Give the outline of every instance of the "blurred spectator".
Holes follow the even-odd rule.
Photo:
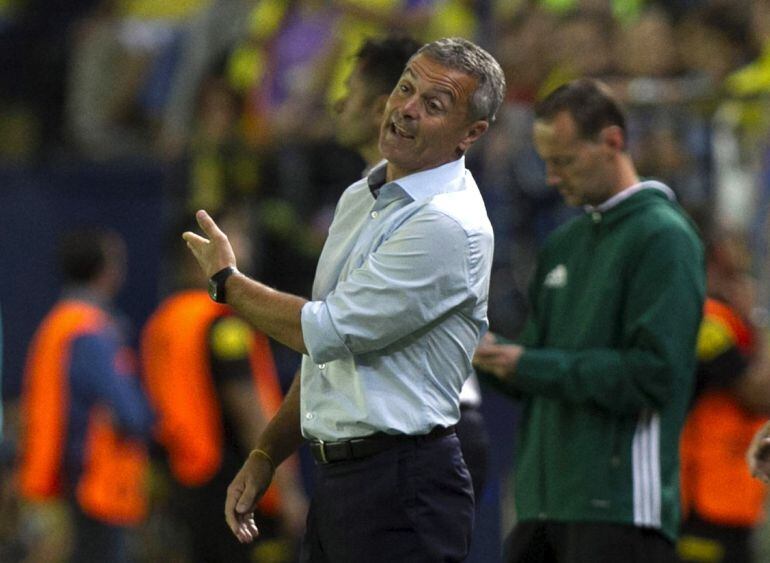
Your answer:
[[[323,103],[323,88],[328,77],[329,68],[321,64],[330,47],[336,24],[337,13],[329,3],[323,0],[291,0],[285,3],[279,16],[274,15],[270,22],[269,44],[263,45],[262,30],[259,26],[253,28],[251,40],[259,51],[253,56],[254,74],[246,94],[247,133],[255,144],[279,143],[283,145],[300,137],[315,138],[324,134]],[[243,56],[242,52],[236,49],[235,54]],[[325,122],[328,134],[328,117]]]
[[[215,71],[218,62],[225,57],[226,53],[254,28],[253,40],[263,47],[273,34],[283,11],[283,0],[261,0],[255,5],[255,0],[212,0],[209,6],[196,14],[186,27],[178,48],[178,61],[171,76],[168,94],[162,113],[157,142],[161,156],[173,160],[181,156],[187,147],[193,130],[200,88],[211,74],[222,74]],[[252,78],[266,62],[247,56],[238,60],[236,73],[241,72],[240,66],[247,66],[243,71]],[[234,78],[233,90],[240,92],[237,86],[239,78]]]
[[[202,84],[195,130],[192,137],[189,155],[188,175],[186,179],[187,191],[183,212],[186,217],[203,208],[209,209],[214,213],[219,213],[226,205],[239,207],[253,205],[256,200],[260,183],[260,163],[257,153],[248,146],[238,125],[240,99],[222,78],[211,77]]]
[[[327,60],[332,72],[325,93],[327,103],[333,103],[345,94],[345,81],[353,70],[356,50],[368,37],[390,33],[406,33],[422,41],[426,40],[432,26],[439,26],[448,22],[454,7],[462,2],[453,0],[331,0],[339,14],[337,28]]]
[[[661,180],[673,189],[682,205],[693,215],[702,215],[710,204],[710,173],[711,141],[707,109],[692,103],[710,94],[710,78],[686,68],[677,51],[676,30],[669,14],[659,7],[655,6],[643,10],[635,20],[617,29],[615,36],[615,63],[618,73],[611,81],[629,106],[629,118],[630,150],[642,176]]]
[[[751,0],[748,25],[750,46],[759,54],[754,59],[746,64],[729,75],[725,81],[725,92],[741,100],[740,104],[733,103],[730,112],[738,119],[738,123],[747,133],[746,142],[752,145],[766,142],[764,138],[770,126],[766,104],[755,98],[766,96],[770,91],[770,4],[762,0]]]
[[[445,37],[463,37],[470,40],[481,40],[488,43],[492,37],[482,36],[481,30],[486,22],[484,10],[486,2],[482,0],[438,0],[431,3],[427,16],[427,26],[423,28],[417,24],[412,32],[426,42]]]
[[[71,63],[67,88],[67,131],[75,148],[85,157],[97,160],[139,155],[149,156],[152,146],[153,132],[159,125],[161,110],[165,103],[176,58],[176,44],[180,38],[183,23],[204,5],[205,0],[192,0],[161,4],[140,0],[101,0],[87,18],[82,20],[73,34]]]
[[[687,12],[677,24],[677,50],[687,72],[702,76],[708,80],[712,89],[716,91],[722,88],[725,78],[738,67],[746,63],[751,52],[748,40],[748,20],[746,11],[742,8],[742,4],[712,2]]]
[[[584,77],[604,78],[614,72],[611,40],[616,22],[609,13],[599,11],[576,10],[558,19],[556,28],[550,37],[550,45],[546,53],[549,58],[551,67],[549,75],[541,86],[542,93],[547,94],[559,86],[573,79]]]
[[[532,105],[543,82],[552,70],[548,53],[558,20],[555,16],[543,10],[536,8],[520,12],[499,29],[495,50],[506,76],[507,96],[492,128],[468,156],[469,165],[477,176],[495,233],[495,248],[490,295],[489,318],[496,331],[511,338],[517,335],[527,314],[526,287],[533,270],[536,250],[551,231],[575,212],[564,205],[558,194],[546,185],[544,168],[535,151],[530,133],[534,117]]]
[[[770,5],[763,0],[750,0],[747,27],[741,29],[748,44],[747,53],[758,52],[757,58],[733,71],[725,80],[718,106],[711,120],[714,139],[714,190],[716,194],[714,212],[724,221],[749,233],[760,290],[760,300],[764,306],[768,306],[768,268],[767,264],[768,246],[768,212],[770,208],[769,155],[768,133],[770,126],[767,95],[770,91],[770,51],[767,44],[770,39]]]
[[[551,70],[549,55],[552,45],[552,38],[558,24],[558,18],[546,11],[536,8],[519,11],[509,19],[501,21],[497,29],[495,48],[506,76],[508,86],[507,101],[529,103],[533,103],[541,87]]]
[[[169,154],[178,154],[189,131],[194,85],[200,82],[204,73],[213,67],[212,61],[226,51],[230,52],[226,75],[237,92],[250,91],[246,99],[246,129],[255,144],[268,144],[275,140],[283,143],[287,136],[322,137],[330,133],[330,124],[324,105],[342,95],[344,78],[349,72],[354,51],[364,37],[388,29],[402,28],[407,24],[419,32],[428,23],[434,29],[439,21],[443,30],[468,29],[468,11],[465,0],[449,2],[386,0],[376,2],[357,0],[335,0],[331,2],[312,0],[264,0],[256,3],[251,0],[219,0],[194,20],[182,46],[180,64],[175,75],[164,124],[162,143]],[[434,4],[441,4],[442,10],[433,9]],[[403,16],[408,12],[411,17],[407,21]]]
[[[296,464],[284,464],[277,472],[276,483],[259,504],[261,538],[255,546],[238,543],[233,537],[222,516],[222,507],[228,485],[256,443],[257,438],[280,405],[282,395],[268,339],[263,334],[255,332],[227,307],[213,302],[204,288],[206,280],[179,235],[184,229],[175,229],[169,250],[177,282],[175,290],[162,302],[145,327],[142,340],[142,360],[149,394],[158,415],[157,437],[167,454],[173,484],[170,502],[173,511],[184,525],[187,533],[188,561],[216,563],[261,560],[279,562],[291,560],[294,547],[304,528],[306,502],[298,481]],[[239,266],[248,272],[251,253],[248,233],[241,215],[230,214],[222,220],[239,260]]]
[[[615,66],[618,72],[629,77],[639,76],[653,78],[663,78],[670,77],[678,73],[680,66],[676,49],[675,30],[672,22],[667,14],[660,8],[651,8],[644,11],[632,22],[615,30],[614,43]]]
[[[60,249],[61,266],[67,286],[61,299],[42,322],[30,346],[22,394],[22,430],[20,452],[20,493],[30,504],[30,535],[27,539],[33,560],[59,559],[66,550],[66,540],[57,524],[61,519],[61,501],[67,501],[74,530],[72,561],[129,561],[128,530],[143,520],[146,514],[145,470],[147,461],[145,443],[150,431],[151,415],[137,378],[135,357],[126,346],[126,338],[121,321],[112,310],[112,300],[123,285],[126,263],[126,252],[123,241],[114,233],[90,229],[70,233],[63,238]]]
[[[753,554],[753,532],[762,519],[766,489],[762,483],[752,479],[746,462],[745,453],[756,431],[761,427],[770,411],[770,357],[764,331],[755,327],[752,320],[756,300],[754,282],[748,271],[750,259],[745,241],[734,234],[721,234],[709,245],[707,265],[707,300],[698,340],[698,366],[694,400],[682,435],[681,450],[681,468],[683,519],[678,549],[682,561],[704,563],[750,563],[757,560]]]

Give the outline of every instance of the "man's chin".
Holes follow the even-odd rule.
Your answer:
[[[381,140],[379,144],[379,149],[381,154],[383,158],[393,163],[397,163],[402,160],[400,157],[401,151],[387,140]]]

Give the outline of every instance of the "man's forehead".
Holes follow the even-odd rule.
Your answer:
[[[467,91],[473,87],[461,84],[464,81],[475,80],[472,76],[456,69],[449,67],[431,58],[422,55],[418,55],[411,59],[404,70],[402,76],[414,79],[422,79],[429,83],[431,87],[438,91],[447,94],[454,100],[461,91]]]
[[[536,135],[558,137],[559,140],[572,142],[578,138],[578,134],[577,125],[574,119],[568,111],[564,110],[549,118],[538,118],[534,121],[533,130]]]

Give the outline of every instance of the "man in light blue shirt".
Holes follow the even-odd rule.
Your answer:
[[[466,150],[485,133],[503,98],[504,80],[500,66],[487,52],[463,39],[447,39],[428,44],[411,58],[387,103],[380,133],[380,150],[387,162],[350,187],[341,197],[318,267],[311,301],[273,290],[239,273],[227,238],[203,210],[196,217],[208,240],[188,231],[183,236],[211,281],[212,296],[231,305],[257,328],[305,355],[300,376],[229,489],[225,509],[226,520],[240,541],[251,541],[259,534],[253,520],[254,505],[272,479],[274,469],[306,438],[319,465],[302,553],[305,561],[461,561],[466,556],[473,522],[473,499],[470,481],[452,426],[459,418],[459,390],[470,373],[473,350],[487,326],[486,311],[493,236],[481,196],[463,161]]]

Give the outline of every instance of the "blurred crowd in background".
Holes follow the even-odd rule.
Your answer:
[[[158,166],[163,170],[164,224],[175,225],[201,207],[215,214],[235,205],[249,212],[257,278],[284,291],[309,296],[315,264],[339,194],[364,170],[359,155],[334,143],[333,105],[342,96],[354,53],[366,37],[402,32],[425,42],[443,36],[464,36],[484,46],[499,60],[505,72],[509,91],[495,125],[466,158],[485,198],[496,239],[489,317],[494,331],[515,338],[526,314],[526,287],[540,241],[571,214],[556,191],[546,186],[544,168],[531,143],[532,105],[540,96],[574,77],[600,77],[613,87],[630,109],[630,149],[641,175],[666,181],[705,233],[723,229],[746,240],[747,267],[759,281],[754,321],[764,323],[770,298],[768,239],[770,193],[770,0],[181,0],[0,0],[0,167],[13,169],[76,163],[120,163],[124,167]],[[0,541],[14,534],[0,516]]]
[[[763,251],[765,194],[761,186],[767,121],[762,96],[770,87],[770,6],[762,0],[675,0],[664,2],[637,0],[187,0],[170,3],[147,0],[0,1],[0,161],[21,165],[61,159],[159,161],[167,165],[167,188],[180,214],[204,207],[215,213],[227,203],[251,205],[260,238],[290,248],[296,259],[273,264],[266,247],[262,267],[271,282],[292,292],[306,288],[337,194],[362,168],[359,158],[332,142],[332,112],[352,63],[350,58],[365,37],[397,31],[425,41],[456,34],[478,41],[501,61],[508,83],[508,97],[493,132],[468,158],[487,199],[497,235],[496,275],[504,278],[493,321],[503,332],[515,333],[524,312],[521,295],[532,248],[564,215],[558,195],[545,187],[542,168],[529,142],[532,101],[555,86],[577,76],[601,77],[614,86],[631,108],[631,148],[641,174],[667,181],[699,222],[719,215],[739,228],[751,230],[758,253]]]

